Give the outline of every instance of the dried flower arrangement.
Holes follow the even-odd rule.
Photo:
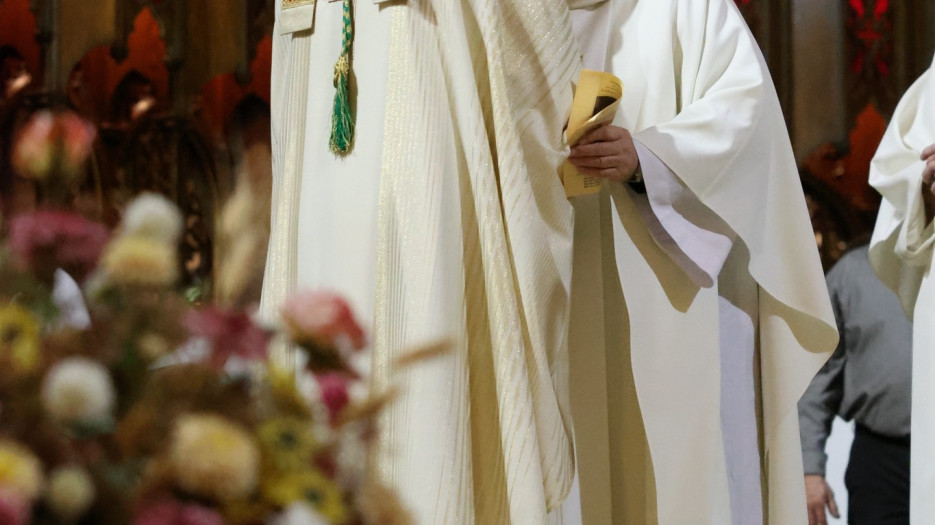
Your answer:
[[[410,520],[392,491],[367,475],[366,452],[376,415],[388,400],[355,393],[359,377],[351,363],[366,345],[365,335],[346,302],[334,293],[307,292],[296,295],[284,306],[280,328],[262,326],[238,297],[243,266],[255,236],[245,232],[242,243],[231,243],[232,264],[219,272],[216,304],[190,305],[174,287],[179,269],[177,251],[184,224],[176,206],[160,196],[146,193],[130,203],[116,232],[67,210],[67,187],[90,152],[95,130],[73,114],[40,113],[21,132],[13,159],[18,171],[42,185],[53,206],[11,219],[0,247],[0,523],[13,525],[61,523],[159,525],[284,524],[407,524]],[[273,340],[296,346],[302,357],[297,370],[268,358]],[[237,214],[228,214],[227,233],[238,232]]]

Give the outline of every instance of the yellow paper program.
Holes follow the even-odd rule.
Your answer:
[[[576,145],[580,139],[591,131],[612,122],[614,119],[623,94],[623,85],[620,79],[609,73],[590,70],[582,70],[579,79],[566,132],[567,143],[572,147]],[[579,173],[575,166],[566,160],[562,169],[562,179],[567,198],[595,193],[600,189],[602,179]]]

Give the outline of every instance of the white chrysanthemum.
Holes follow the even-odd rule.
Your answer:
[[[96,495],[95,487],[92,479],[85,469],[78,467],[60,467],[50,474],[47,496],[47,501],[54,512],[63,518],[76,519],[84,515],[93,503]]]
[[[182,215],[177,206],[163,196],[152,193],[143,193],[132,201],[126,208],[122,221],[122,234],[128,236],[143,237],[173,245],[178,242],[182,234],[184,226]]]
[[[328,521],[309,505],[300,501],[290,505],[280,514],[271,520],[270,525],[328,525]]]
[[[45,379],[42,390],[42,399],[45,409],[57,420],[64,423],[101,420],[110,416],[115,402],[115,393],[111,378],[106,368],[98,362],[82,357],[73,357],[61,361],[50,370]]]

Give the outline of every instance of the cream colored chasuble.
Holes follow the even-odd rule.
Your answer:
[[[882,194],[883,199],[871,243],[870,258],[879,277],[898,294],[908,315],[914,320],[913,335],[912,428],[910,516],[911,523],[935,523],[935,500],[931,497],[935,485],[935,447],[929,445],[935,441],[935,387],[932,379],[935,375],[935,298],[935,285],[931,273],[932,256],[935,233],[932,223],[926,225],[921,190],[924,163],[921,159],[921,152],[935,141],[935,78],[931,68],[906,93],[895,111],[891,123],[871,164],[870,183]]]
[[[540,524],[559,521],[557,510],[570,488],[574,470],[570,424],[567,414],[567,316],[571,266],[572,212],[556,174],[565,154],[562,131],[579,62],[564,0],[413,0],[376,6],[369,0],[356,1],[353,66],[357,89],[357,137],[352,153],[342,160],[328,152],[334,62],[340,51],[341,3],[281,2],[278,9],[273,68],[273,117],[275,214],[262,310],[270,316],[294,286],[333,288],[349,297],[361,318],[373,318],[373,376],[377,389],[395,383],[402,387],[403,397],[386,412],[376,469],[399,492],[419,524]],[[450,356],[406,373],[394,372],[391,362],[414,346],[445,337],[455,344]]]

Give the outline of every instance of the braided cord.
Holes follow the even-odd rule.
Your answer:
[[[349,87],[350,77],[350,61],[353,38],[352,0],[343,0],[342,50],[334,69],[334,85],[336,90],[333,107],[331,133],[329,146],[332,152],[338,155],[345,155],[350,152],[354,140],[355,124],[352,112]]]

